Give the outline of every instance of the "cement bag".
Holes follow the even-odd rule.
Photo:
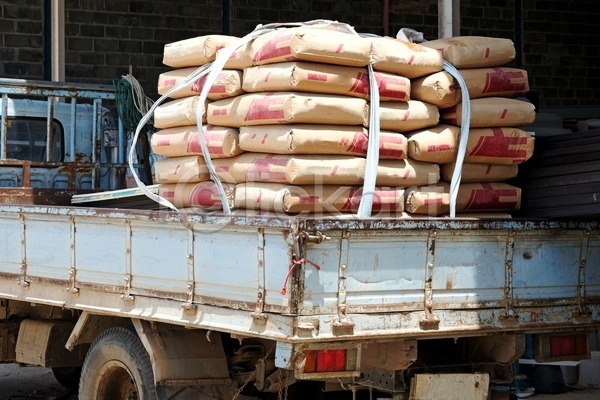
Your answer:
[[[365,169],[366,159],[361,157],[343,156],[281,155],[254,153],[246,153],[229,160],[228,171],[235,183],[250,182],[261,182],[284,183],[300,185],[311,184],[357,185],[362,183]]]
[[[215,60],[217,52],[220,49],[236,43],[239,39],[235,37],[223,35],[207,35],[181,40],[176,42],[165,44],[163,54],[163,64],[175,68],[181,68],[194,66],[198,67]]]
[[[160,184],[167,183],[177,183],[200,182],[209,180],[210,176],[206,165],[203,158],[198,156],[184,156],[182,157],[170,157],[157,160],[154,165],[155,177],[155,181]]]
[[[427,162],[442,164],[453,162],[456,158],[458,142],[460,131],[459,127],[443,124],[439,124],[433,127],[423,130],[413,132],[407,135],[408,143],[408,156],[412,159]]]
[[[370,38],[372,43],[371,52],[371,63],[376,70],[388,72],[400,75],[411,79],[431,74],[443,70],[443,58],[439,52],[415,43],[405,42],[397,39],[384,37],[380,38]]]
[[[169,101],[161,104],[154,110],[154,126],[159,129],[169,128],[179,126],[196,125],[197,121],[196,114],[200,97],[196,95]],[[206,123],[206,113],[207,105],[210,101],[206,100],[203,108],[202,123]]]
[[[163,129],[154,133],[151,138],[151,147],[155,154],[171,157],[194,155],[202,155],[202,151],[200,141],[200,136],[196,125],[185,126]],[[211,158],[223,158],[232,157],[240,154],[244,151],[239,147],[239,132],[237,128],[220,127],[209,125],[203,125],[204,135]]]
[[[451,63],[457,68],[473,68],[494,67],[501,66],[508,63],[514,59],[516,53],[514,44],[510,39],[474,36],[459,36],[428,41],[422,43],[423,46],[440,51],[444,59]]]
[[[335,214],[336,212],[347,213],[356,213],[359,207],[363,191],[362,187],[336,186],[293,186],[287,188],[287,192],[283,199],[283,208],[285,212],[294,214],[301,213],[322,213],[326,212]],[[376,188],[373,193],[372,213],[385,212],[402,213],[404,208],[404,188]]]
[[[207,118],[208,123],[213,125],[237,127],[259,125],[302,123],[352,125],[362,125],[365,119],[367,104],[366,100],[362,99],[339,95],[311,94],[295,92],[269,92],[265,93],[251,93],[232,98],[212,102],[208,105]]]
[[[496,127],[517,127],[530,125],[534,122],[536,114],[534,105],[526,101],[515,99],[499,97],[489,97],[487,98],[472,99],[470,104],[471,108],[470,124],[470,128]],[[460,126],[462,121],[462,102],[457,105],[440,111],[440,122],[447,124]]]
[[[444,71],[440,71],[430,75],[416,79],[411,81],[411,99],[429,103],[435,105],[441,109],[450,107],[460,103],[462,98],[460,86],[450,74]]]
[[[176,208],[195,207],[199,207],[204,210],[222,210],[223,207],[217,186],[213,181],[205,181],[197,183],[183,183],[179,184],[175,183],[164,184],[160,184],[158,194],[173,204]],[[233,207],[233,200],[235,185],[226,183],[222,185],[230,207]]]
[[[518,172],[518,165],[516,164],[497,165],[493,164],[485,164],[463,163],[461,177],[461,183],[484,182],[499,182],[508,180],[516,177]],[[454,163],[440,165],[441,173],[441,179],[450,183],[455,169],[455,163]]]
[[[369,98],[370,88],[369,77],[366,68],[340,66],[328,64],[296,61],[272,64],[247,68],[244,70],[242,88],[247,92],[294,91],[346,95],[365,99]],[[374,75],[378,85],[381,101],[408,101],[410,92],[410,79],[389,73],[376,72]]]
[[[439,216],[449,212],[449,205],[450,201],[449,192],[449,184],[442,182],[425,186],[414,186],[407,189],[405,193],[405,211],[411,214],[434,216]]]
[[[459,186],[456,202],[456,212],[505,212],[519,210],[521,202],[521,189],[502,182],[494,183],[466,183]],[[406,196],[405,210],[410,213],[434,216],[449,213],[449,185],[444,184],[424,187],[407,189]]]
[[[263,183],[254,182],[236,185],[235,206],[240,208],[257,209],[268,211],[296,214],[301,213],[356,213],[362,197],[362,188],[350,186],[294,186],[283,184]],[[402,212],[404,205],[404,189],[398,188],[376,188],[373,197],[372,212]]]
[[[477,128],[469,130],[469,137],[464,161],[471,163],[496,164],[519,164],[527,160],[532,156],[534,147],[534,138],[523,130],[515,128]]]
[[[224,69],[233,70],[242,70],[245,68],[253,66],[252,42],[248,42],[235,50],[231,53],[229,57],[226,61],[224,65]],[[217,58],[219,57],[222,50],[217,51]]]
[[[460,69],[460,72],[465,83],[471,99],[486,97],[518,97],[529,90],[527,71],[521,69],[497,67],[491,68]],[[442,71],[411,81],[411,98],[433,104],[443,109],[456,105],[462,101],[462,94],[458,82],[448,72]]]
[[[440,177],[439,164],[425,163],[418,161],[407,159],[405,160],[380,160],[377,170],[376,184],[380,186],[397,187],[406,187],[422,185],[430,183],[435,183],[439,181]]]
[[[468,91],[471,98],[492,97],[517,97],[529,91],[528,74],[526,70],[513,68],[501,67],[485,68],[464,69],[458,70],[467,84]]]
[[[237,96],[243,93],[242,86],[242,72],[237,70],[222,70],[218,75],[207,96],[208,100],[215,100]],[[158,94],[163,95],[181,82],[195,71],[196,67],[192,67],[168,71],[159,75],[158,86]],[[176,99],[200,94],[204,84],[208,76],[204,76],[194,83],[171,94],[169,98]]]
[[[299,124],[277,125],[240,127],[239,147],[245,151],[280,154],[321,154],[366,156],[368,144],[368,131],[361,126],[327,125]],[[380,131],[379,153],[380,159],[404,159],[407,155],[407,140],[401,133]]]
[[[273,32],[264,34],[255,39],[252,45],[253,65],[262,65],[296,60],[300,60],[339,65],[356,66],[365,66],[369,64],[369,58],[371,43],[369,39],[352,34],[337,31],[335,27],[329,28],[318,28],[299,27],[293,28],[279,29]]]
[[[385,102],[380,104],[380,128],[397,132],[407,132],[437,125],[440,117],[439,110],[436,106],[427,103],[414,100],[406,102]],[[368,116],[365,120],[365,126],[369,127]]]

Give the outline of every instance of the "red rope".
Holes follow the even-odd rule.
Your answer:
[[[286,288],[288,280],[292,272],[296,267],[297,266],[302,264],[306,262],[307,263],[311,264],[313,266],[318,270],[321,270],[320,266],[309,260],[302,258],[304,259],[294,260],[289,268],[288,272],[285,278],[284,283],[280,291],[281,294],[284,295],[287,293],[287,288]]]

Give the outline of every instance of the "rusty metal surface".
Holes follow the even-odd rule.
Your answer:
[[[0,262],[0,297],[118,316],[139,318],[291,342],[313,342],[343,340],[376,340],[400,336],[407,338],[447,337],[504,332],[541,331],[600,326],[600,233],[596,222],[430,220],[337,221],[276,216],[272,217],[226,216],[216,213],[190,214],[161,211],[15,205],[0,205],[0,253],[6,255]],[[294,256],[306,260],[295,267],[287,294],[280,293]],[[317,230],[330,240],[301,241],[304,232],[318,238]],[[437,324],[421,324],[428,311]],[[429,310],[426,306],[426,279],[430,282]],[[253,317],[257,310],[264,318]]]

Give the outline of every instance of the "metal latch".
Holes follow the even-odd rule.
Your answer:
[[[425,330],[432,329],[439,329],[439,318],[435,315],[433,307],[433,286],[432,286],[435,261],[435,249],[437,233],[436,231],[430,231],[428,238],[428,252],[426,264],[426,277],[424,291],[424,296],[425,314],[424,318],[419,321],[420,327]]]
[[[257,232],[257,278],[258,282],[257,299],[255,310],[251,315],[255,324],[260,325],[265,325],[267,320],[267,314],[264,313],[265,295],[265,271],[264,248],[265,243],[264,230],[263,228],[259,228]]]
[[[194,282],[190,281],[187,286],[187,299],[183,304],[182,302],[181,306],[184,310],[186,314],[193,315],[196,313],[197,309],[197,305],[193,304],[195,286]]]
[[[347,298],[347,261],[342,263],[341,263],[338,269],[338,300],[337,309],[338,315],[333,322],[333,327],[340,329],[353,329],[355,325],[354,321],[347,315],[347,308],[346,304]],[[341,249],[341,260],[348,260],[349,250],[349,241],[350,233],[347,231],[342,234]]]
[[[121,297],[124,301],[128,302],[132,302],[134,301],[134,297],[130,294],[131,292],[131,275],[127,274],[124,279],[125,283],[125,291],[123,295],[121,295]]]

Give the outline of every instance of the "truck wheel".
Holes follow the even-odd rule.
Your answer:
[[[122,327],[114,327],[106,330],[95,339],[84,361],[79,388],[79,398],[93,400],[159,400],[156,387],[154,383],[152,367],[149,356],[136,333],[129,329]]]
[[[51,369],[56,380],[64,387],[70,389],[74,389],[78,388],[82,369],[82,367],[53,367]]]

